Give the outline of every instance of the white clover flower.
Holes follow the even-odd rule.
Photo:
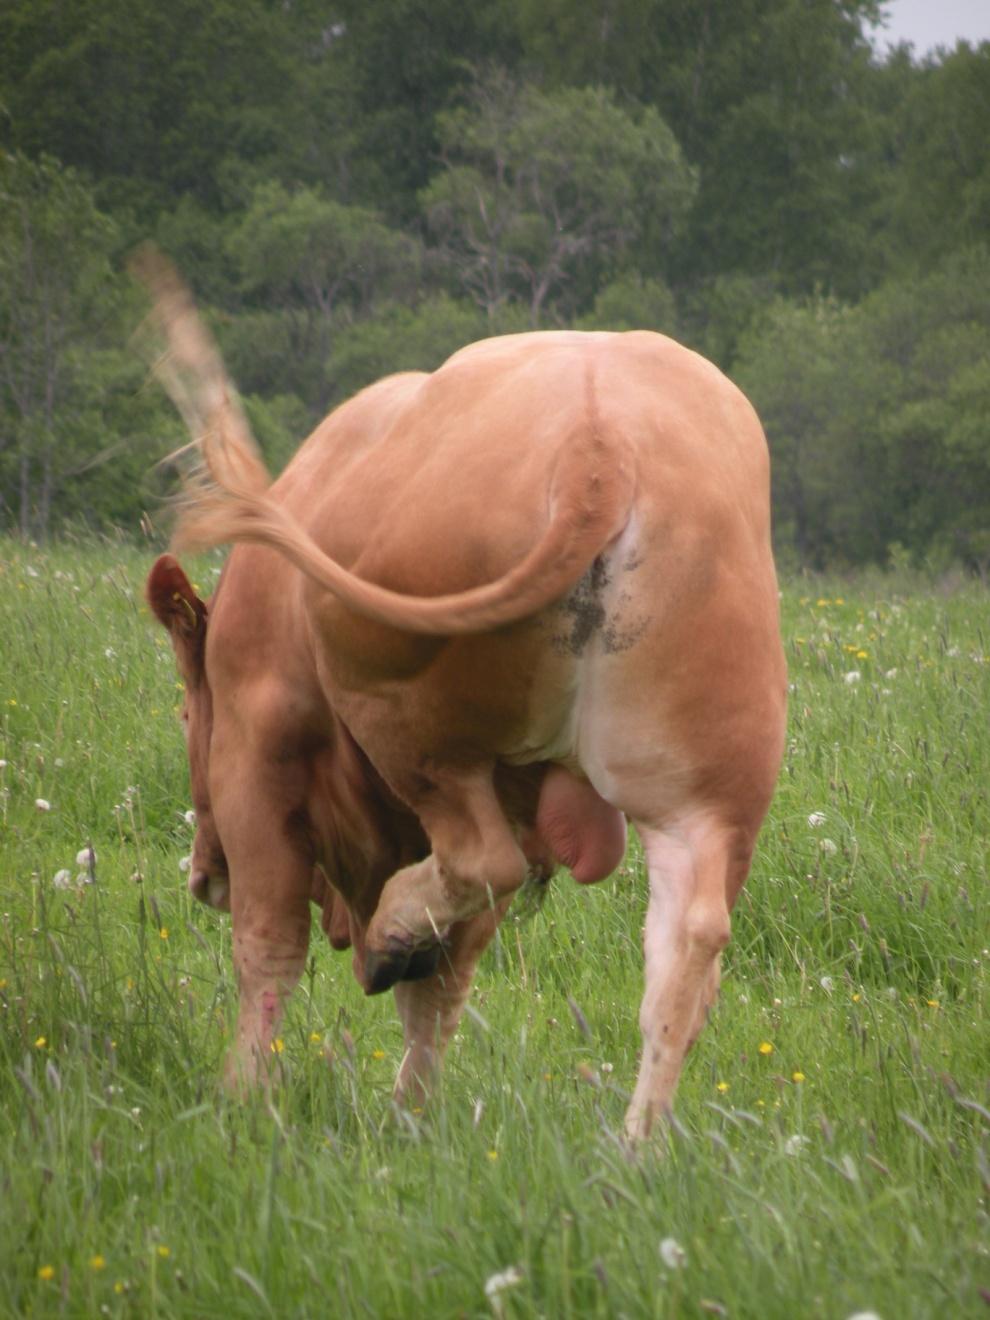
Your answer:
[[[786,1155],[793,1156],[799,1155],[809,1144],[809,1138],[801,1134],[794,1134],[785,1140],[782,1147]]]
[[[178,866],[179,871],[183,873],[190,871],[192,859],[190,855],[186,855],[179,859]]]
[[[105,658],[109,660],[116,658],[117,653],[113,647],[107,647],[104,651]]]
[[[510,1266],[504,1270],[491,1274],[484,1284],[484,1293],[497,1314],[501,1308],[500,1294],[508,1289],[519,1285],[523,1279],[523,1272],[517,1266]]]
[[[838,851],[838,846],[831,838],[822,838],[819,845],[821,851],[828,855],[835,855]]]
[[[53,886],[57,889],[68,889],[71,884],[71,872],[67,869],[63,868],[56,872],[53,878]]]
[[[9,762],[5,759],[0,759],[0,769],[6,768]]]
[[[895,667],[885,671],[884,677],[887,679],[894,679],[898,673],[898,669]]]
[[[34,804],[36,809],[41,812],[47,812],[51,810],[51,804],[48,800],[41,798],[36,798]]]
[[[822,989],[831,994],[834,987],[834,983],[832,977],[826,975],[821,977],[819,983]]]
[[[848,685],[853,685],[857,683],[861,680],[861,675],[860,671],[854,670],[850,670],[843,675],[844,682]]]
[[[825,823],[826,817],[825,813],[820,811],[814,811],[807,816],[807,823],[810,828],[815,829]]]
[[[87,845],[79,851],[76,855],[75,861],[77,866],[95,866],[97,860],[95,852],[91,845]]]
[[[686,1250],[679,1244],[675,1238],[668,1236],[661,1240],[659,1247],[659,1252],[664,1265],[669,1269],[679,1269],[685,1266],[687,1259]]]
[[[183,817],[186,824],[190,826],[195,825],[196,819],[195,811],[190,809],[185,812]]]

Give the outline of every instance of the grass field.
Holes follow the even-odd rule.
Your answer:
[[[396,1112],[388,1097],[402,1042],[390,996],[364,999],[343,956],[318,939],[271,1062],[280,1086],[240,1107],[221,1098],[216,1083],[235,1001],[228,921],[191,901],[178,866],[191,841],[184,753],[174,714],[179,695],[165,636],[142,607],[140,587],[152,555],[114,547],[68,546],[44,552],[8,542],[0,547],[0,1314],[16,1316],[541,1316],[938,1317],[987,1315],[990,1298],[990,900],[987,877],[990,770],[990,596],[971,586],[937,591],[886,579],[786,585],[783,606],[792,688],[789,749],[778,793],[735,924],[720,1004],[686,1067],[671,1141],[629,1156],[618,1135],[636,1064],[645,879],[635,844],[617,876],[585,891],[560,874],[544,910],[523,924],[509,920],[482,965],[472,1007],[451,1050],[442,1095],[425,1114]],[[198,562],[193,577],[208,591],[219,561]]]

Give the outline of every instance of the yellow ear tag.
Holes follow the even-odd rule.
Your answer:
[[[188,614],[192,627],[195,628],[198,622],[198,618],[196,612],[190,603],[179,591],[173,593],[172,601],[180,603],[184,607]]]

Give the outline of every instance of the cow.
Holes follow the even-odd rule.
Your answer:
[[[649,881],[640,1069],[625,1121],[630,1139],[642,1139],[670,1108],[683,1062],[716,996],[731,917],[780,768],[787,684],[770,538],[768,452],[760,423],[747,400],[712,363],[658,333],[534,332],[489,339],[459,350],[433,373],[401,372],[367,388],[331,412],[271,483],[216,351],[185,289],[161,258],[145,257],[145,272],[169,346],[159,368],[193,432],[201,466],[188,485],[173,549],[233,544],[210,603],[200,599],[174,556],[159,557],[146,584],[151,610],[168,630],[185,690],[183,716],[197,825],[189,884],[194,895],[231,912],[240,1011],[225,1073],[235,1090],[263,1078],[286,999],[304,971],[314,903],[333,947],[353,949],[354,974],[368,995],[393,988],[406,1039],[395,1096],[416,1105],[428,1094],[467,998],[477,962],[520,887],[563,866],[585,885],[606,878],[624,857],[627,819],[641,838]]]

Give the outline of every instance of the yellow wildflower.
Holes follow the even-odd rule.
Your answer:
[[[313,1043],[321,1043],[322,1039],[320,1033],[314,1031],[310,1033],[309,1039]]]
[[[498,1151],[494,1148],[488,1150],[487,1154],[487,1158],[492,1162],[496,1161],[499,1157]]]
[[[799,1070],[792,1073],[792,1081],[797,1084],[803,1083],[805,1080],[805,1074]]]
[[[374,1049],[372,1053],[371,1057],[376,1060],[381,1060],[385,1058],[387,1053],[382,1049]]]
[[[169,928],[162,926],[159,931],[159,935],[162,940],[168,940],[169,936]]]
[[[862,995],[858,992],[854,992],[851,997],[853,1003],[857,1003],[861,1001]]]
[[[36,1049],[41,1049],[45,1048],[47,1041],[45,1036],[41,1035],[35,1040],[34,1044]]]
[[[932,999],[926,1000],[926,1005],[933,1008],[939,1008],[939,1001]]]
[[[284,1050],[284,1039],[276,1037],[271,1043],[270,1048],[272,1053],[281,1055]]]
[[[53,1279],[55,1275],[55,1270],[52,1265],[47,1264],[40,1267],[37,1272],[37,1277],[43,1281],[49,1281]]]
[[[716,1090],[723,1094],[729,1090],[729,1083],[724,1081],[719,1081],[716,1085]]]
[[[158,1256],[163,1259],[167,1259],[171,1254],[170,1248],[164,1244],[159,1244],[156,1249]]]
[[[90,1268],[95,1271],[100,1271],[104,1269],[106,1264],[105,1259],[101,1254],[96,1254],[90,1258]]]
[[[768,1056],[774,1052],[774,1047],[772,1043],[768,1041],[764,1041],[759,1044],[758,1050],[761,1055]]]

